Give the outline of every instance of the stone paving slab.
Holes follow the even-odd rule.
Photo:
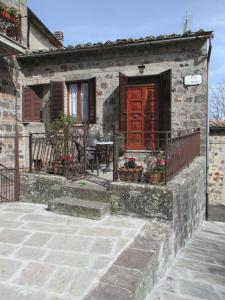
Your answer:
[[[154,290],[150,294],[145,300],[199,300],[203,299],[208,300],[225,300],[225,223],[209,222],[205,222],[202,228],[194,234],[192,239],[186,247],[180,251],[172,267]]]
[[[26,203],[0,203],[0,300],[79,300],[84,299],[89,290],[96,285],[119,256],[134,240],[141,230],[147,221],[141,219],[123,216],[108,216],[101,220],[97,221],[71,217],[67,216],[60,216],[46,210],[46,205]],[[115,296],[111,299],[125,300],[125,297],[120,298]]]

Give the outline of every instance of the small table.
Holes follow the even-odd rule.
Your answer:
[[[106,166],[104,170],[102,171],[105,172],[109,172],[111,171],[109,161],[109,145],[113,145],[113,142],[111,141],[100,141],[102,142],[97,141],[96,143],[96,147],[98,145],[102,145],[106,147]]]

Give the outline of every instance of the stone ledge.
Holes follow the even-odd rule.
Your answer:
[[[108,271],[102,278],[98,286],[94,289],[86,296],[85,300],[109,300],[113,299],[134,300],[142,300],[157,283],[166,271],[167,267],[171,262],[174,256],[171,245],[172,233],[170,223],[162,223],[153,221],[146,224],[130,246],[124,250]]]

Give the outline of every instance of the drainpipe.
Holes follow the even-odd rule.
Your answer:
[[[209,202],[208,185],[208,176],[209,164],[208,160],[209,144],[209,94],[208,90],[209,74],[209,67],[210,59],[211,55],[212,47],[211,39],[209,39],[209,46],[207,58],[207,114],[206,131],[206,205],[205,218],[207,221],[208,217],[208,206]]]

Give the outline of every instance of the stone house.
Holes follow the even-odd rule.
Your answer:
[[[209,191],[209,204],[225,204],[225,181],[224,183],[225,177],[225,121],[219,120],[221,121],[214,121],[210,121],[209,140],[209,182],[208,187]]]
[[[19,55],[17,59],[21,69],[20,75],[21,91],[19,117],[22,121],[25,134],[45,130],[47,124],[53,120],[61,113],[75,115],[80,123],[88,122],[93,129],[102,132],[111,132],[115,122],[119,121],[121,131],[129,131],[128,148],[132,150],[151,150],[145,132],[150,131],[173,131],[191,128],[201,128],[201,149],[204,154],[206,148],[208,69],[208,56],[212,32],[200,31],[177,35],[172,35],[134,39],[123,39],[112,42],[79,45],[51,50],[41,50]]]

